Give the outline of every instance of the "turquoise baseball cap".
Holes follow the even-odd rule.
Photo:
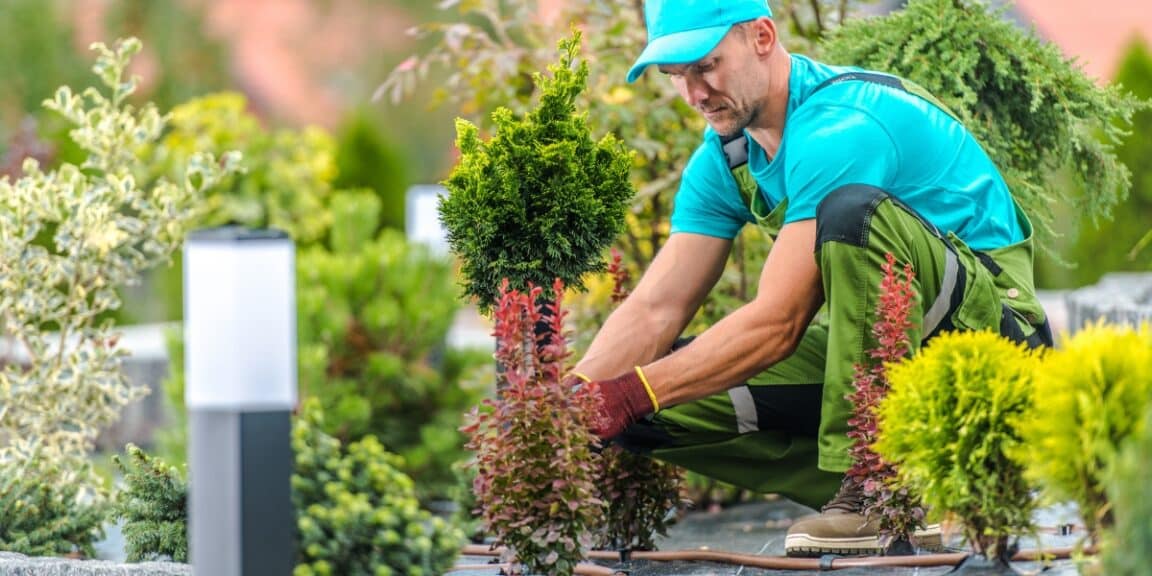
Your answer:
[[[702,59],[717,46],[734,24],[759,18],[773,16],[766,0],[645,0],[645,17],[648,34],[648,44],[627,74],[627,82],[634,82],[643,72],[647,66],[655,64],[686,64]]]

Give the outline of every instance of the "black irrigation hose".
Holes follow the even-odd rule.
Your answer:
[[[654,561],[685,561],[712,562],[775,570],[822,571],[861,567],[929,567],[956,566],[971,554],[963,552],[953,553],[936,553],[913,556],[885,556],[851,557],[828,556],[821,558],[796,558],[776,556],[765,556],[708,550],[631,552],[631,558]],[[1020,550],[1012,557],[1011,561],[1028,561],[1066,559],[1076,552],[1090,554],[1094,552],[1091,548],[1078,549],[1064,547],[1042,550],[1034,549]],[[464,548],[462,554],[470,556],[498,556],[502,549],[481,545],[469,545]],[[589,559],[604,560],[619,560],[619,554],[611,551],[592,551],[587,555]],[[617,574],[609,570],[606,574]]]

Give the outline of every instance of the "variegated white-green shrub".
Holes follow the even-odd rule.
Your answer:
[[[193,155],[179,181],[163,179],[144,182],[136,176],[147,172],[138,151],[160,139],[168,119],[151,104],[135,107],[127,101],[136,88],[138,79],[126,77],[126,67],[140,48],[140,42],[128,38],[111,49],[102,44],[92,45],[98,56],[93,69],[102,87],[77,92],[62,86],[44,106],[61,114],[72,126],[70,136],[87,157],[81,165],[64,164],[47,172],[32,159],[24,162],[22,178],[0,178],[0,334],[4,339],[0,346],[0,463],[31,459],[49,460],[79,473],[100,429],[116,420],[122,407],[146,392],[128,382],[120,368],[124,355],[113,324],[101,318],[121,305],[116,289],[137,282],[141,272],[171,257],[196,213],[196,198],[237,165],[238,155]]]

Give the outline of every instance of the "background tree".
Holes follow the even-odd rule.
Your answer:
[[[1133,115],[1131,131],[1116,149],[1116,154],[1120,161],[1132,171],[1132,187],[1127,200],[1117,206],[1109,223],[1087,221],[1082,223],[1079,236],[1072,249],[1071,259],[1077,266],[1074,272],[1074,286],[1093,284],[1106,272],[1125,270],[1147,270],[1152,260],[1148,252],[1138,245],[1149,231],[1152,214],[1152,140],[1148,136],[1152,131],[1152,109],[1144,108]],[[1142,99],[1152,99],[1152,55],[1145,40],[1135,36],[1131,41],[1119,66],[1114,84]]]
[[[1018,202],[1036,223],[1041,240],[1053,238],[1053,204],[1066,203],[1079,215],[1093,221],[1109,217],[1114,206],[1127,196],[1131,176],[1112,148],[1124,134],[1123,127],[1144,103],[1115,87],[1099,87],[1071,60],[1062,56],[1057,48],[1008,21],[1001,10],[993,10],[982,0],[911,0],[904,9],[882,17],[853,21],[833,34],[824,47],[827,59],[892,73],[915,82],[943,101],[976,136],[1000,169]],[[1057,176],[1064,169],[1073,184],[1065,185]]]

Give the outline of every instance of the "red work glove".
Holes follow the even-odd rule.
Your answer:
[[[601,399],[601,413],[596,427],[592,431],[603,440],[608,440],[620,434],[630,425],[659,409],[658,403],[640,368],[636,368],[616,378],[596,382],[599,388]],[[571,373],[574,377],[589,382],[587,377],[577,373]]]

